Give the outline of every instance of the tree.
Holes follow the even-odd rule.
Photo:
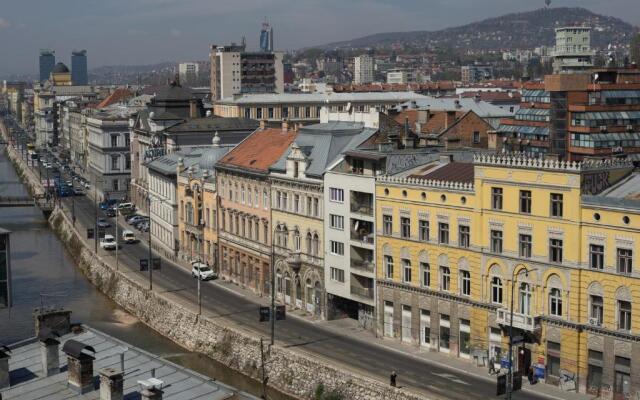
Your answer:
[[[636,33],[634,37],[632,39],[630,43],[630,55],[631,61],[636,63],[636,64],[640,65],[640,33]]]

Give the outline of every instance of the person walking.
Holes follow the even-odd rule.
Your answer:
[[[489,361],[489,374],[492,375],[496,373],[495,366],[495,358],[492,356]]]

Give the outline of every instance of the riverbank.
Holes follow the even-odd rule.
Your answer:
[[[49,223],[67,249],[75,264],[98,289],[148,326],[186,349],[199,352],[224,365],[257,380],[262,378],[262,363],[260,341],[257,336],[246,330],[233,326],[232,322],[222,318],[210,318],[198,316],[195,305],[179,299],[170,293],[147,290],[146,281],[136,274],[119,271],[92,251],[65,213],[59,208],[52,213]],[[338,389],[345,399],[415,399],[423,398],[401,389],[395,389],[372,379],[342,370],[323,360],[293,350],[275,346],[271,351],[268,358],[269,385],[294,398],[312,398],[319,385]],[[37,190],[39,182],[27,179],[25,184],[34,186],[31,190]],[[14,153],[8,152],[14,163],[24,164]]]

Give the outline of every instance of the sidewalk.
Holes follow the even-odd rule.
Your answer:
[[[320,320],[301,310],[287,310],[287,316],[304,320],[322,327],[338,335],[343,335],[362,342],[382,347],[425,362],[431,364],[450,369],[454,373],[472,376],[491,382],[496,382],[496,376],[488,374],[488,368],[483,366],[479,367],[471,360],[452,357],[443,353],[423,349],[414,345],[403,344],[400,340],[377,338],[374,333],[359,326],[355,320],[348,318],[330,321]],[[563,391],[559,387],[543,383],[530,385],[525,376],[523,380],[523,391],[544,396],[550,399],[565,400],[581,400],[594,399],[594,396],[579,393]],[[270,297],[261,297],[246,289],[242,289],[239,285],[223,280],[215,280],[214,284],[225,289],[241,295],[263,305],[270,305]]]

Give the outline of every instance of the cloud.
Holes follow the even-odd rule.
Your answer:
[[[12,25],[10,21],[4,18],[0,17],[0,30],[5,29],[7,29],[11,27]]]

